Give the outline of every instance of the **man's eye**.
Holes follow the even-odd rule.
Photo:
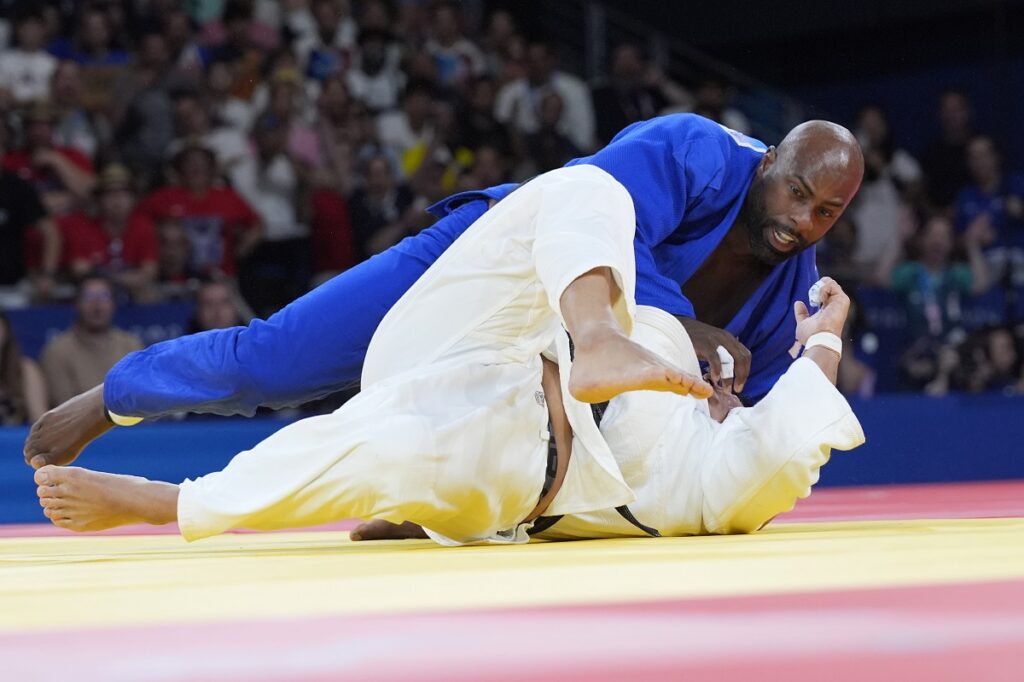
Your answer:
[[[826,208],[821,208],[818,213],[824,217],[829,218],[833,217],[833,212],[830,210]]]
[[[796,186],[794,185],[790,185],[791,192],[795,195],[799,197],[802,197],[803,195],[802,191]]]

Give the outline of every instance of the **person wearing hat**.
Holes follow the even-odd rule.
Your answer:
[[[132,186],[130,170],[120,164],[114,163],[102,168],[95,193],[95,212],[91,215],[80,211],[59,220],[65,243],[65,260],[69,272],[76,280],[94,272],[102,272],[110,276],[114,283],[130,292],[134,300],[144,300],[150,297],[157,273],[158,255],[157,236],[152,218],[135,210],[136,199]]]
[[[57,110],[49,100],[35,100],[24,111],[25,143],[22,148],[9,153],[4,157],[3,164],[6,169],[17,174],[34,185],[41,195],[45,206],[52,215],[61,215],[71,212],[78,203],[89,199],[95,187],[96,177],[91,160],[76,149],[54,145],[53,139]]]
[[[171,159],[175,177],[171,183],[158,188],[142,199],[137,209],[158,224],[171,220],[178,221],[188,234],[191,245],[191,269],[203,276],[236,276],[238,260],[248,257],[262,239],[264,228],[262,219],[234,189],[216,183],[217,175],[216,157],[212,151],[198,140],[189,140]]]

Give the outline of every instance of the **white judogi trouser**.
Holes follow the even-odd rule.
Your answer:
[[[808,495],[832,449],[849,450],[865,442],[863,431],[849,404],[811,359],[797,359],[767,395],[755,407],[734,409],[722,424],[711,419],[707,402],[667,393],[631,392],[612,399],[599,427],[625,479],[638,496],[629,508],[642,523],[656,528],[665,536],[753,532],[795,504],[798,499]],[[689,372],[699,373],[698,359],[688,335],[676,319],[659,309],[639,306],[632,339]],[[545,538],[564,539],[644,535],[612,509],[569,515],[538,536]]]
[[[389,312],[374,335],[364,364],[362,392],[334,413],[292,423],[248,451],[238,454],[224,470],[181,483],[177,519],[183,536],[190,541],[239,527],[266,529],[301,526],[354,517],[417,522],[443,541],[527,541],[523,520],[538,502],[547,464],[548,416],[541,391],[541,353],[552,347],[567,382],[566,339],[559,307],[560,295],[573,280],[596,267],[610,267],[623,294],[613,307],[627,334],[633,326],[635,271],[632,242],[635,222],[632,200],[624,187],[599,168],[583,165],[545,173],[521,187],[484,215],[459,238]],[[583,445],[575,449],[563,491],[554,500],[567,512],[614,507],[634,499],[592,422],[583,424],[586,407],[566,397],[566,409]]]

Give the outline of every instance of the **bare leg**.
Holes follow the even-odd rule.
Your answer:
[[[24,448],[25,462],[38,469],[46,465],[67,465],[74,461],[86,446],[114,426],[106,418],[103,396],[103,384],[79,395],[46,412],[32,427]]]
[[[636,390],[666,391],[705,399],[713,394],[712,387],[700,378],[682,371],[656,354],[629,340],[613,313],[612,304],[621,294],[609,268],[596,268],[574,280],[563,293],[560,300],[561,312],[576,349],[569,384],[570,393],[578,400],[591,403],[604,402],[621,393]]]
[[[57,526],[79,532],[96,531],[123,525],[142,523],[160,525],[177,521],[178,485],[152,481],[139,477],[110,474],[74,467],[44,466],[35,473],[38,496],[45,515]]]

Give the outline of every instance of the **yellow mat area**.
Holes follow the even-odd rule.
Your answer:
[[[317,532],[220,536],[189,545],[176,536],[0,538],[0,632],[111,625],[474,608],[614,602],[1024,578],[1024,519],[905,521],[781,525],[750,536],[610,540],[564,543],[535,543],[525,546],[442,548],[425,541],[351,543],[343,533]]]

